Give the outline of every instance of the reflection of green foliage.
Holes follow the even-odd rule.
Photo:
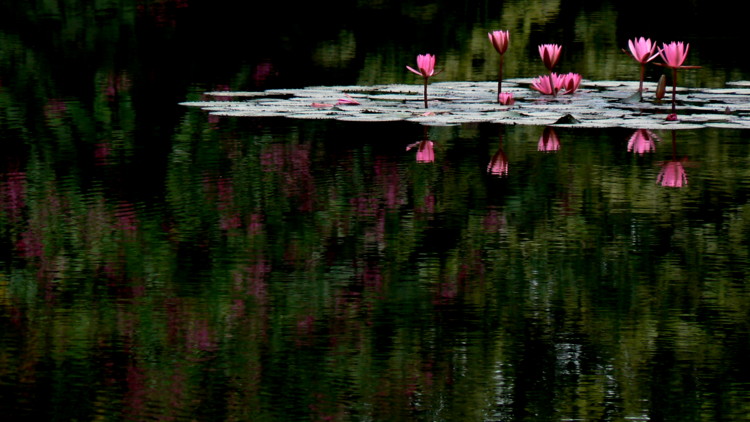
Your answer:
[[[702,189],[720,211],[695,227],[688,216],[700,200],[693,190],[661,189],[655,182],[660,152],[672,155],[664,140],[653,156],[633,157],[624,151],[628,133],[559,130],[562,147],[556,154],[535,151],[541,128],[479,126],[428,130],[436,146],[436,164],[415,163],[413,152],[402,152],[409,139],[397,146],[402,156],[385,155],[375,144],[338,144],[337,123],[307,123],[285,128],[272,122],[258,130],[239,131],[240,121],[209,122],[202,111],[188,110],[170,155],[163,217],[152,212],[159,204],[117,205],[99,188],[84,190],[76,177],[58,180],[48,163],[55,155],[31,159],[27,172],[29,223],[3,222],[12,234],[30,230],[43,238],[44,255],[35,259],[15,257],[0,286],[5,304],[22,298],[30,305],[50,293],[75,311],[76,326],[66,318],[49,327],[30,322],[29,329],[49,332],[53,339],[69,338],[80,348],[72,354],[96,353],[83,346],[125,335],[134,346],[131,370],[150,381],[144,390],[150,404],[166,410],[168,401],[157,388],[181,379],[178,406],[185,411],[227,413],[237,418],[346,414],[407,421],[414,412],[442,420],[484,414],[499,400],[509,404],[494,411],[498,418],[520,418],[517,400],[540,415],[604,419],[614,411],[601,404],[621,400],[620,416],[639,412],[655,377],[671,384],[690,371],[731,374],[715,363],[731,352],[716,336],[736,338],[727,327],[741,327],[747,312],[747,293],[735,276],[747,272],[745,207],[731,201],[744,193],[741,185],[707,183],[733,171],[721,165],[728,158],[743,161],[743,151],[715,149],[717,131],[680,134],[678,152],[701,159],[701,167],[690,167],[689,186],[707,184]],[[512,166],[504,179],[485,174],[486,162],[497,148],[498,128]],[[199,385],[228,383],[236,389],[229,399],[209,386],[209,395],[234,402],[209,406],[192,395]],[[672,351],[695,369],[677,365],[664,372],[653,364],[652,355]],[[110,301],[135,296],[107,311],[91,305],[93,300]],[[100,377],[93,367],[76,367],[77,376]],[[701,415],[701,407],[684,407],[682,415]],[[20,285],[39,284],[37,299]],[[699,321],[694,318],[709,309],[718,316]],[[208,371],[215,363],[227,368],[222,376]],[[287,391],[283,399],[274,393],[280,387]],[[57,360],[71,358],[59,350]]]
[[[654,419],[736,419],[748,413],[748,393],[740,367],[747,349],[748,287],[748,151],[742,132],[711,130],[678,134],[678,156],[689,156],[687,189],[666,189],[655,184],[659,161],[673,158],[667,139],[649,156],[627,154],[625,131],[559,130],[562,146],[557,153],[539,153],[535,147],[543,128],[478,125],[427,129],[436,151],[436,163],[417,163],[406,146],[422,138],[422,129],[405,124],[377,128],[333,122],[291,122],[271,119],[213,119],[197,109],[184,110],[173,137],[159,137],[157,128],[138,126],[148,113],[136,107],[135,85],[143,69],[118,65],[116,39],[134,26],[136,9],[100,2],[32,2],[19,6],[32,22],[59,22],[61,55],[79,58],[105,44],[103,56],[76,93],[23,35],[0,32],[0,141],[8,151],[0,169],[0,316],[5,326],[0,342],[0,373],[5,383],[15,383],[58,418],[87,420],[94,414],[114,419],[286,420],[290,419],[379,420],[618,420],[650,413]],[[580,13],[561,12],[559,3],[509,3],[483,30],[465,22],[431,48],[443,48],[447,79],[491,79],[495,70],[486,30],[505,27],[514,31],[508,71],[512,77],[535,72],[535,42],[573,40],[564,66],[580,66],[587,77],[619,77],[632,71],[626,55],[594,70],[617,42],[614,28],[583,25]],[[373,82],[407,81],[401,46],[362,47],[360,28],[345,28],[313,50],[311,61],[340,68],[363,65],[356,78]],[[501,133],[510,164],[510,174],[500,179],[485,172]],[[401,2],[406,20],[429,22],[442,8]],[[572,33],[554,31],[556,19],[576,22]],[[58,3],[84,12],[64,20]],[[236,75],[237,83],[251,83],[247,66]],[[523,37],[539,26],[548,40]],[[367,10],[389,12],[389,2],[378,2]],[[143,163],[164,163],[164,175]],[[22,394],[7,390],[6,405]],[[705,84],[721,79],[711,70]],[[80,38],[81,49],[64,48]],[[11,202],[11,191],[24,201]]]

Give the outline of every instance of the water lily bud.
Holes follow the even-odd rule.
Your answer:
[[[666,91],[666,79],[665,75],[662,75],[659,80],[657,86],[655,96],[657,101],[661,101],[665,95]]]

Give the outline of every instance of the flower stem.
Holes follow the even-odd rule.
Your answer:
[[[428,108],[427,89],[428,82],[428,78],[426,76],[424,79],[424,107],[427,108]]]
[[[672,113],[676,115],[676,96],[677,76],[677,68],[673,68],[673,82],[672,103]]]
[[[500,94],[502,93],[502,89],[503,69],[504,55],[501,54],[500,57],[499,67],[498,74],[498,102],[500,102]]]
[[[639,94],[641,103],[643,100],[643,85],[645,73],[645,64],[641,63],[640,74]]]

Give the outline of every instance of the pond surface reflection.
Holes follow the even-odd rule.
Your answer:
[[[210,90],[235,90],[327,84],[415,83],[403,66],[428,49],[439,57],[443,80],[492,80],[497,74],[497,55],[486,38],[488,30],[512,30],[504,70],[507,77],[531,77],[543,70],[535,45],[554,41],[565,45],[560,66],[591,79],[636,79],[637,68],[619,49],[630,36],[673,37],[661,13],[634,20],[632,3],[566,4],[554,1],[469,2],[460,11],[446,2],[364,2],[342,6],[352,19],[344,23],[310,5],[287,11],[290,25],[280,28],[273,19],[287,4],[229,6],[224,0],[100,3],[60,2],[2,2],[0,13],[0,414],[11,420],[114,420],[321,421],[744,420],[750,412],[749,327],[750,220],[747,131],[731,130],[662,131],[471,124],[438,128],[409,123],[364,123],[268,118],[224,118],[176,105]],[[684,72],[686,86],[719,86],[743,73],[743,57],[720,54],[728,43],[702,49],[714,39],[691,32],[699,72]],[[611,22],[635,21],[641,30],[658,17],[658,32],[625,33]],[[680,9],[681,23],[702,16],[708,1]]]
[[[357,420],[694,419],[744,416],[748,395],[746,372],[742,371],[747,335],[747,188],[735,163],[747,161],[748,147],[740,142],[741,132],[710,130],[650,135],[657,141],[641,155],[628,146],[634,136],[621,130],[582,130],[486,125],[423,128],[417,125],[257,121],[250,126],[229,118],[210,123],[202,111],[189,111],[185,134],[177,134],[170,154],[163,200],[126,203],[108,184],[85,188],[41,170],[46,165],[36,156],[6,165],[2,180],[4,238],[9,251],[2,279],[4,405],[20,415],[87,419],[99,414],[134,419],[158,418],[230,420],[285,419]],[[676,149],[702,160],[672,176]],[[406,150],[403,144],[432,142],[429,159]],[[540,149],[537,140],[564,139],[565,148]],[[507,172],[485,163],[497,161],[499,134]]]

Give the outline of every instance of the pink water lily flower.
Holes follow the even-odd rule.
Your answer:
[[[434,69],[436,57],[434,55],[427,54],[423,55],[417,55],[417,66],[419,70],[416,70],[410,66],[406,66],[407,69],[412,72],[423,77],[424,79],[424,107],[428,109],[427,92],[427,87],[429,78],[436,75],[441,72],[435,72],[435,69]]]
[[[498,102],[503,105],[512,105],[516,102],[514,98],[513,93],[506,92],[504,93],[500,93],[498,96]]]
[[[680,68],[686,59],[689,49],[689,45],[682,42],[672,42],[668,44],[663,43],[663,47],[658,51],[664,61],[664,66],[672,68]]]
[[[509,43],[509,31],[498,30],[487,34],[496,51],[500,54],[500,58],[498,70],[498,94],[502,93],[503,68],[504,60],[504,55],[507,50]],[[500,103],[500,99],[498,96],[498,100]]]
[[[428,78],[434,75],[435,73],[434,69],[436,57],[430,54],[423,55],[417,55],[417,66],[418,70],[416,70],[410,66],[406,66],[407,69],[416,74],[425,78]]]
[[[564,91],[564,94],[571,94],[575,92],[578,88],[582,79],[581,75],[576,73],[569,73],[562,75],[558,78],[558,89]]]
[[[647,38],[639,37],[628,41],[630,53],[635,60],[642,64],[645,64],[651,61],[659,55],[659,52],[655,52],[657,45]]]
[[[645,74],[645,65],[659,55],[659,52],[655,52],[656,48],[656,44],[649,39],[642,37],[628,41],[631,56],[640,63],[640,72],[639,97],[642,102],[643,85]]]
[[[492,32],[488,34],[490,40],[497,52],[502,55],[505,54],[509,44],[509,31],[498,30]]]
[[[672,111],[667,117],[667,121],[676,121],[678,120],[676,112],[676,96],[677,74],[677,69],[694,69],[701,68],[698,66],[687,66],[683,65],[689,50],[689,45],[682,42],[672,42],[668,44],[662,43],[663,47],[658,51],[665,63],[655,63],[658,65],[670,68],[672,69],[672,80],[673,84],[672,97]]]
[[[559,76],[553,72],[548,75],[543,75],[533,79],[532,81],[531,88],[536,90],[543,94],[556,96],[560,88]]]
[[[551,71],[557,63],[559,59],[561,51],[562,46],[555,44],[543,44],[538,46],[539,53],[546,68]]]

